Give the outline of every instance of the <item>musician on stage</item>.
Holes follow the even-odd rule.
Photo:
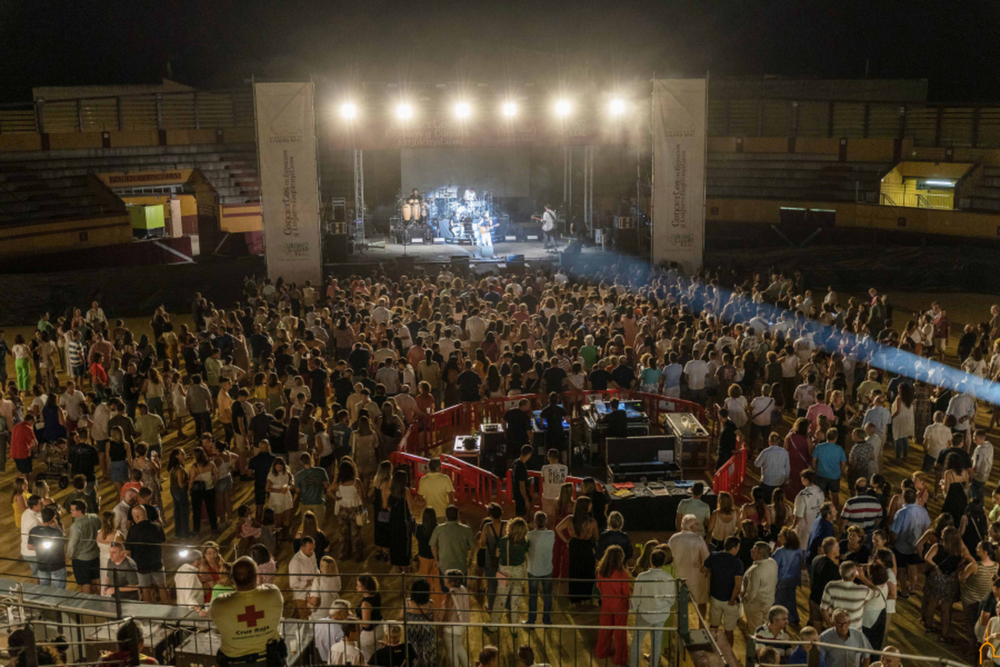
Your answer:
[[[419,192],[418,188],[413,188],[412,192],[407,201],[411,206],[415,204],[419,207],[422,203],[423,199]]]
[[[542,217],[542,230],[545,237],[544,246],[546,249],[551,247],[554,248],[558,246],[555,237],[556,219],[556,213],[547,203],[544,206],[545,211]]]

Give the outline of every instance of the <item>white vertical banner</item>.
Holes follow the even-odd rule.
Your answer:
[[[319,196],[313,83],[254,83],[264,248],[268,274],[272,280],[282,276],[286,282],[312,280],[314,285],[322,282],[321,240],[319,218]]]
[[[652,125],[653,131],[653,199],[652,260],[655,265],[667,260],[678,262],[687,274],[700,270],[703,259],[705,214],[706,98],[706,81],[702,79],[667,79],[653,81]]]

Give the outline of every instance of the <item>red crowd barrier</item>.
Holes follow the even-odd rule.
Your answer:
[[[732,457],[716,471],[713,481],[713,489],[716,494],[725,491],[738,498],[742,495],[742,489],[745,479],[748,456],[748,449],[742,443]]]
[[[503,494],[501,487],[501,481],[496,475],[453,456],[443,456],[442,461],[442,472],[451,478],[455,491],[456,501],[483,507],[488,506],[495,499],[502,500]],[[409,469],[410,491],[415,494],[418,490],[420,478],[428,473],[428,458],[400,451],[390,453],[390,460],[394,468],[404,466]]]
[[[528,470],[529,481],[528,482],[530,491],[532,495],[532,502],[528,510],[538,510],[542,508],[540,502],[542,495],[544,484],[540,471],[536,471]],[[506,475],[503,498],[509,504],[514,505],[513,490],[512,470],[508,470]],[[575,495],[579,495],[579,488],[582,484],[584,478],[572,476],[567,476],[565,482],[574,484]],[[596,486],[599,492],[604,492],[604,486],[600,481],[595,479]]]

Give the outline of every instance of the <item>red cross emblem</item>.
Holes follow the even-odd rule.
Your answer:
[[[245,608],[245,612],[237,616],[238,621],[246,623],[249,628],[257,627],[258,620],[263,619],[265,615],[265,612],[256,610],[256,606],[252,605]]]

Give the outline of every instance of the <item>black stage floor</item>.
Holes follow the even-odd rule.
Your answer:
[[[415,264],[450,264],[453,257],[468,257],[470,265],[485,270],[504,268],[508,255],[523,255],[525,263],[529,265],[560,265],[562,252],[567,248],[567,240],[558,242],[557,251],[546,250],[542,241],[512,242],[502,242],[493,246],[493,257],[483,256],[479,247],[467,244],[448,244],[440,242],[428,244],[418,243],[402,245],[377,239],[348,256],[347,263],[351,265],[382,264],[396,261],[402,258],[411,258]],[[586,255],[601,254],[602,249],[593,247],[584,247],[581,252]]]

